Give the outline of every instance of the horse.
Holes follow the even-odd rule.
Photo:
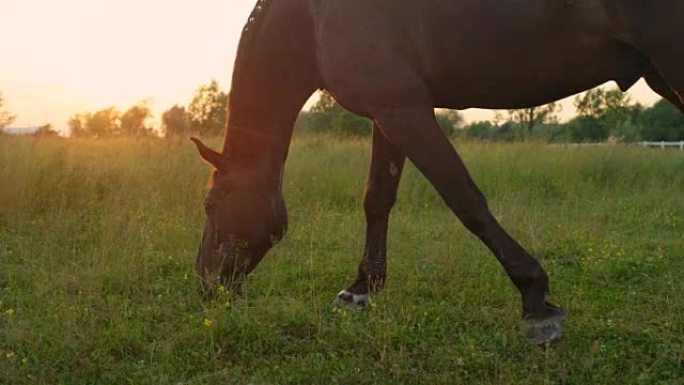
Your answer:
[[[540,264],[502,228],[450,142],[435,121],[434,108],[464,109],[468,108],[519,109],[540,105],[614,81],[624,92],[642,78],[656,92],[684,112],[684,45],[678,37],[684,35],[684,2],[675,0],[420,0],[258,0],[242,32],[235,61],[222,151],[215,151],[192,137],[202,158],[213,166],[210,188],[204,201],[206,221],[195,266],[205,295],[212,295],[220,284],[239,294],[244,280],[272,246],[282,239],[287,229],[287,213],[282,191],[283,171],[297,116],[310,96],[319,89],[327,90],[345,109],[372,120],[372,158],[363,201],[367,226],[365,246],[355,279],[333,301],[338,307],[365,308],[386,283],[388,219],[407,157],[430,182],[460,221],[491,250],[521,295],[524,332],[536,344],[558,340],[564,328],[565,311],[547,301],[549,277]]]

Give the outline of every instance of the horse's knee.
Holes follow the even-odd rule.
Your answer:
[[[379,183],[370,183],[367,187],[364,197],[364,209],[367,219],[371,220],[374,219],[380,219],[388,216],[396,200],[396,191],[389,191]]]

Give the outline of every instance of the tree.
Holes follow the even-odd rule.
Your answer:
[[[51,124],[46,124],[44,125],[39,127],[38,129],[33,135],[37,137],[50,137],[57,136],[59,133],[53,129]]]
[[[495,139],[497,135],[501,128],[488,121],[478,121],[467,125],[463,129],[464,137],[483,140],[490,140]]]
[[[123,135],[141,136],[150,135],[152,132],[152,128],[145,125],[147,119],[151,117],[151,112],[146,102],[141,102],[129,108],[120,118],[120,130]]]
[[[562,106],[555,102],[553,102],[548,104],[541,106],[524,109],[511,109],[507,111],[509,116],[508,120],[525,128],[524,133],[525,138],[529,138],[535,126],[543,124],[557,123],[559,119],[557,115],[562,110]]]
[[[228,99],[228,95],[220,90],[218,83],[214,79],[208,84],[200,87],[196,92],[191,102],[188,107],[187,113],[189,117],[191,129],[201,134],[220,134],[223,130],[225,123]]]
[[[345,110],[344,110],[334,118],[332,126],[333,132],[337,135],[347,137],[356,137],[369,136],[372,132],[372,122],[367,119],[351,113]]]
[[[607,139],[610,135],[621,140],[635,140],[638,134],[634,128],[634,123],[643,109],[640,105],[632,103],[628,95],[616,88],[607,89],[601,88],[596,88],[578,96],[573,100],[579,117],[572,121],[571,130],[573,139],[580,141],[589,140],[594,141]]]
[[[116,135],[120,133],[120,119],[118,111],[113,106],[105,109],[98,111],[91,115],[86,115],[87,119],[84,125],[88,136],[97,137],[104,137]]]
[[[438,123],[447,137],[452,138],[455,136],[456,130],[464,125],[464,119],[462,115],[456,110],[443,109],[439,109],[435,111],[435,116]]]
[[[148,135],[152,133],[152,128],[146,125],[146,121],[151,117],[150,111],[145,102],[142,102],[131,107],[122,116],[113,106],[93,113],[86,113],[76,114],[71,117],[68,122],[71,137],[108,137],[122,135]]]
[[[661,99],[652,107],[644,111],[639,118],[639,122],[641,127],[641,138],[645,140],[654,141],[677,141],[684,140],[684,115],[675,107],[665,99]]]
[[[311,108],[311,115],[309,118],[309,124],[313,132],[320,132],[331,133],[338,136],[368,136],[372,131],[372,123],[367,119],[358,116],[349,112],[339,105],[327,91],[323,91],[320,95],[319,99],[315,105]]]
[[[312,105],[311,112],[314,113],[329,113],[338,108],[339,106],[330,93],[326,91],[322,91],[319,96],[319,99],[313,107]]]
[[[569,135],[573,142],[601,142],[607,140],[610,134],[608,128],[603,121],[593,116],[581,115],[569,121],[566,126],[569,132]]]
[[[575,97],[574,102],[577,112],[581,116],[589,116],[600,117],[605,114],[625,106],[629,106],[631,101],[628,96],[617,88],[607,89],[607,90],[599,87],[588,91]]]
[[[6,127],[12,123],[15,119],[17,115],[13,115],[9,112],[3,109],[4,100],[1,92],[0,95],[0,130],[4,129]]]
[[[85,125],[85,121],[90,118],[81,114],[75,114],[69,119],[68,124],[70,131],[70,137],[82,137],[86,136]]]
[[[333,124],[334,119],[344,112],[343,108],[337,104],[330,93],[326,91],[320,92],[318,101],[311,108],[310,124],[312,131],[322,133],[330,133],[335,131]]]
[[[186,134],[190,131],[189,119],[184,107],[175,105],[162,114],[162,128],[167,138],[170,138]]]

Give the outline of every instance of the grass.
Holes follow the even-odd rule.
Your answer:
[[[552,279],[553,300],[569,311],[566,339],[545,351],[529,344],[520,333],[520,299],[493,256],[450,214],[432,188],[415,169],[407,167],[391,222],[389,240],[389,283],[371,311],[357,312],[331,311],[331,300],[353,277],[363,246],[364,224],[361,202],[370,148],[366,140],[335,141],[324,137],[296,138],[287,166],[285,192],[290,212],[290,232],[248,279],[245,299],[222,298],[211,304],[199,300],[193,266],[203,221],[201,203],[209,170],[189,143],[126,139],[89,141],[0,137],[0,383],[17,384],[217,384],[449,384],[684,384],[684,152],[651,150],[632,147],[562,148],[533,144],[456,143],[502,224],[544,264]]]

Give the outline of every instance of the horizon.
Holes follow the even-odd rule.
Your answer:
[[[102,0],[65,0],[59,4],[43,0],[6,0],[0,19],[0,35],[20,37],[7,40],[3,49],[6,59],[0,63],[0,88],[7,110],[18,116],[11,127],[35,127],[50,124],[63,134],[68,133],[67,121],[72,115],[114,107],[122,111],[142,101],[148,101],[152,114],[152,125],[158,130],[162,113],[174,105],[187,105],[198,88],[216,79],[223,90],[229,91],[233,64],[241,32],[255,1],[198,0],[189,5],[152,0],[142,3],[131,0],[121,0],[115,4]],[[649,106],[660,98],[642,80],[628,92],[633,101]],[[491,110],[470,109],[461,111],[467,122],[492,119],[495,114]],[[562,100],[561,120],[567,120],[574,115],[573,96]]]

